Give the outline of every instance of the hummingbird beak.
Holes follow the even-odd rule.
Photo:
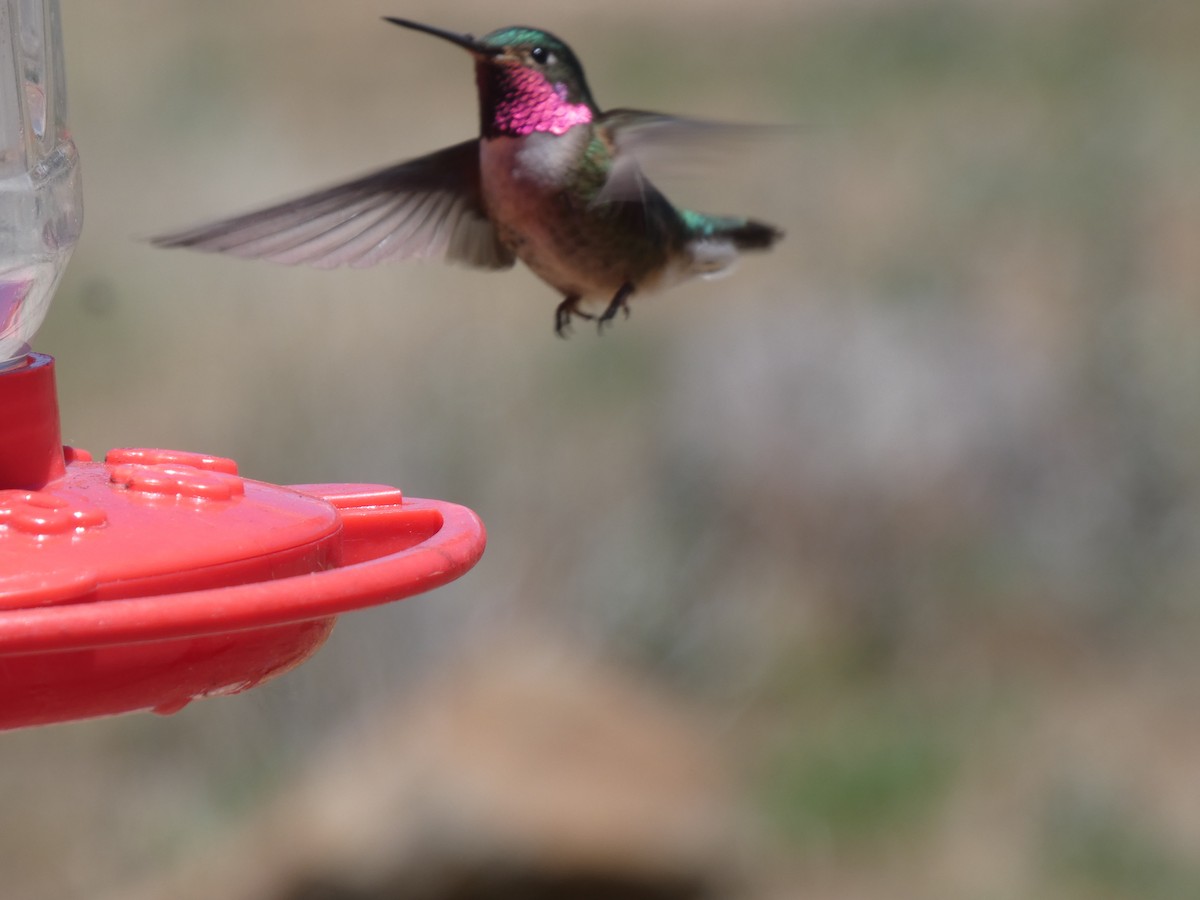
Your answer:
[[[471,35],[456,33],[406,19],[391,17],[384,17],[385,21],[406,28],[426,33],[441,38],[465,49],[477,56],[490,57],[498,55],[502,52],[502,48],[482,44]]]

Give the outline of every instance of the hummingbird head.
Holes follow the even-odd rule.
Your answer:
[[[523,136],[537,132],[562,134],[574,126],[591,122],[598,112],[577,57],[566,43],[548,32],[522,26],[513,26],[496,30],[479,38],[440,29],[408,20],[388,17],[393,24],[434,35],[464,48],[474,56],[480,105],[482,135],[486,138],[501,136]]]

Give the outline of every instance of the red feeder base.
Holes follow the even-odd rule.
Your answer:
[[[408,597],[453,580],[472,566],[484,552],[485,532],[476,514],[452,503],[405,498],[391,486],[343,484],[282,487],[241,478],[232,460],[174,451],[133,449],[111,451],[102,464],[75,450],[48,460],[43,446],[33,447],[34,465],[18,453],[4,453],[16,444],[0,432],[0,478],[19,472],[19,486],[0,491],[0,730],[144,709],[171,713],[196,698],[244,691],[301,663],[326,640],[338,613]],[[58,440],[52,359],[35,356],[40,375],[21,370],[33,393],[50,400],[54,429],[36,424],[33,430]],[[0,422],[4,414],[6,374],[0,374]],[[30,390],[18,391],[26,407]]]

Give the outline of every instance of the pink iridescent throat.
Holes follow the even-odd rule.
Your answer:
[[[568,101],[566,87],[561,84],[552,84],[538,72],[522,67],[514,67],[506,70],[495,101],[491,125],[494,132],[502,135],[524,136],[537,132],[547,132],[557,135],[563,134],[574,126],[591,122],[593,117],[591,109],[584,103],[576,104]]]

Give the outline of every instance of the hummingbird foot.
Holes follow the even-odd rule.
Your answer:
[[[620,287],[605,310],[597,319],[597,325],[598,333],[603,333],[604,328],[616,315],[618,311],[623,311],[625,318],[629,318],[630,312],[628,304],[628,298],[634,290],[632,282],[625,282]]]
[[[571,319],[574,315],[587,320],[593,320],[594,316],[579,309],[578,305],[581,299],[580,295],[568,295],[557,307],[555,313],[555,334],[560,338],[566,339],[571,332],[570,324]]]

